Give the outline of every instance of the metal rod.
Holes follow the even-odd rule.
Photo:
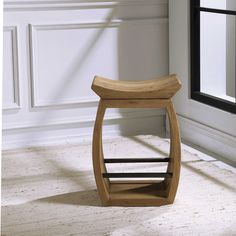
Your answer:
[[[107,158],[109,159],[104,159],[104,163],[143,163],[160,162],[169,162],[170,158]]]
[[[155,173],[150,172],[146,173],[103,173],[103,178],[151,178],[149,177],[158,178],[170,178],[172,177],[172,173]]]
[[[236,11],[231,10],[217,9],[213,8],[199,7],[198,9],[201,11],[215,13],[223,14],[232,15],[236,15]]]

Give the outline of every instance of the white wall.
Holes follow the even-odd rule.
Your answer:
[[[170,73],[177,73],[183,85],[181,92],[178,93],[175,98],[175,104],[179,119],[182,138],[201,147],[213,152],[226,159],[230,162],[236,164],[236,115],[221,110],[190,99],[190,33],[189,0],[169,0],[169,28],[170,50]]]
[[[168,0],[137,0],[103,1],[99,0],[89,1],[27,1],[14,0],[4,2],[4,53],[3,100],[3,148],[21,147],[45,144],[52,142],[68,142],[85,137],[91,139],[98,99],[90,88],[94,75],[100,75],[114,79],[131,80],[149,79],[158,76],[168,74]],[[163,131],[165,113],[161,110],[114,110],[108,113],[105,120],[105,134],[112,133],[121,134],[154,133]]]

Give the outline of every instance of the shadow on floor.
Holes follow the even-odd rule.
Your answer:
[[[196,174],[203,176],[203,177],[217,185],[221,186],[234,193],[236,193],[236,190],[234,186],[231,186],[215,176],[209,174],[204,170],[203,170],[196,166],[195,168],[193,165],[190,165],[197,161],[182,161],[181,164],[185,168],[190,170]],[[135,137],[131,137],[130,139],[139,143],[139,144],[148,148],[159,153],[165,154],[168,155],[166,152],[164,152],[157,147],[139,138]],[[204,160],[200,160],[199,158],[199,162]],[[208,163],[207,161],[204,162]]]
[[[98,206],[98,207],[102,206],[100,201],[99,198],[98,194],[96,190],[85,190],[87,191],[69,192],[71,193],[62,194],[54,196],[38,199],[37,202],[45,202],[53,204],[61,204],[70,205],[89,206]]]

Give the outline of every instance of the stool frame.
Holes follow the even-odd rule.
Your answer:
[[[106,206],[112,205],[113,206],[159,206],[173,203],[178,187],[180,172],[181,152],[179,128],[176,115],[171,98],[165,99],[105,99],[101,98],[99,104],[94,128],[92,149],[93,161],[93,167],[97,188],[102,204]],[[156,162],[168,162],[167,170],[166,173],[107,173],[107,171],[105,163],[132,162],[138,162],[138,160],[122,159],[114,161],[110,159],[104,159],[102,139],[102,128],[105,112],[107,108],[165,108],[168,116],[170,128],[170,147],[169,158],[161,159],[156,159]],[[117,181],[110,181],[110,178],[115,178],[117,177],[121,178],[124,177],[158,177],[164,178],[164,180],[158,182],[149,180]],[[143,162],[152,162],[154,160],[146,159],[139,162]]]

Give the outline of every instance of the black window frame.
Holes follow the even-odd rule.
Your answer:
[[[234,15],[236,16],[236,11],[219,9],[202,7],[200,5],[200,0],[191,0],[190,3],[190,40],[191,48],[190,46],[191,54],[191,99],[198,101],[203,103],[220,109],[228,112],[236,114],[236,103],[231,102],[211,95],[201,92],[200,87],[200,57],[201,59],[200,50],[200,12],[208,12],[221,14]]]

